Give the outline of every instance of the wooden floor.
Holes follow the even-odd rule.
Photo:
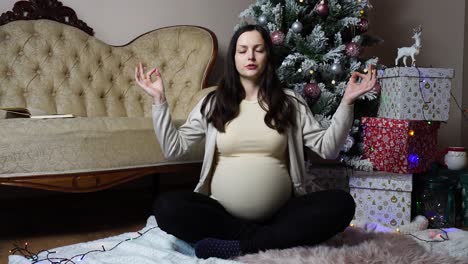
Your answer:
[[[151,215],[151,207],[154,196],[154,191],[151,185],[147,188],[141,187],[133,189],[118,188],[94,193],[78,194],[57,193],[51,192],[21,189],[10,187],[1,187],[0,192],[24,192],[23,198],[8,199],[3,197],[0,201],[0,264],[7,264],[9,252],[16,245],[23,247],[27,241],[29,250],[33,252],[112,236],[127,232],[137,231],[146,225],[147,218]],[[166,183],[162,181],[160,185],[160,192],[176,190],[193,190],[194,182],[186,181],[179,184]],[[28,191],[34,193],[34,196],[28,197]]]

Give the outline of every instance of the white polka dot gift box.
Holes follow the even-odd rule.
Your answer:
[[[378,76],[381,89],[381,97],[377,116],[380,117],[397,119],[418,120],[445,121],[449,119],[451,81],[454,74],[454,69],[434,68],[404,67],[392,67],[378,72]]]
[[[356,203],[356,212],[353,220],[372,222],[377,222],[388,227],[398,227],[408,225],[411,221],[411,193],[413,188],[412,179],[412,174],[401,174],[388,172],[374,171],[369,172],[359,171],[354,171],[349,180],[350,192]]]

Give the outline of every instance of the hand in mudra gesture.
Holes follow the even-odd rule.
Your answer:
[[[153,97],[154,103],[159,104],[165,102],[165,95],[164,86],[161,75],[159,71],[156,67],[150,70],[146,74],[144,71],[144,67],[142,63],[139,63],[135,69],[135,79],[139,86],[148,94]],[[151,79],[154,74],[154,81]]]
[[[343,97],[343,101],[348,104],[353,104],[358,97],[368,92],[373,89],[376,83],[376,76],[377,74],[375,69],[373,69],[372,65],[369,65],[367,74],[362,74],[358,72],[353,72],[349,80],[345,91]],[[360,82],[358,82],[358,78],[362,78]]]

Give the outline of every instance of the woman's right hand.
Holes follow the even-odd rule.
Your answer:
[[[145,74],[144,71],[144,67],[142,63],[140,63],[136,66],[135,73],[135,79],[139,86],[148,94],[153,97],[154,104],[163,104],[166,100],[165,95],[164,86],[161,75],[158,69],[154,68],[150,70]],[[152,75],[156,76],[153,82],[152,80]]]

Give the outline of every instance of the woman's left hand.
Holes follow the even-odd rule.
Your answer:
[[[369,65],[368,72],[367,74],[362,74],[358,72],[353,72],[351,78],[350,78],[343,96],[342,101],[349,105],[353,104],[358,97],[368,92],[373,89],[376,83],[376,70],[372,68],[372,65]],[[358,78],[362,78],[361,82],[357,82]]]

